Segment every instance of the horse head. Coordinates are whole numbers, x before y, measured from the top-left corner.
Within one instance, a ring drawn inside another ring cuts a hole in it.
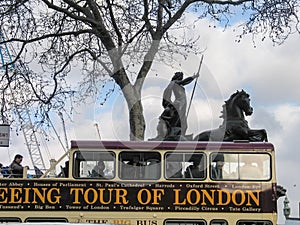
[[[227,114],[226,115],[222,117],[229,119],[244,119],[244,112],[246,116],[248,116],[252,115],[253,111],[253,109],[250,104],[250,95],[243,90],[242,91],[238,91],[231,95],[229,99],[226,101],[224,106],[225,112],[224,111],[222,112]]]

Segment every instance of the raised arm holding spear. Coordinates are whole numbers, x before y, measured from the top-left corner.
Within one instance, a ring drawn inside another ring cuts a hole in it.
[[[196,78],[192,93],[190,100],[190,101],[187,111],[186,117],[188,117],[188,116],[190,109],[192,101],[194,96],[195,90],[197,83],[200,73],[200,71],[202,64],[204,56],[202,54],[200,61],[199,67],[197,73],[195,74]]]

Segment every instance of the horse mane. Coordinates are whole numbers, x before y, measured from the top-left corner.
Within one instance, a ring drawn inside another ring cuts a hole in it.
[[[224,101],[226,103],[222,105],[222,109],[220,118],[223,118],[225,120],[226,116],[227,117],[226,113],[227,115],[227,109],[233,104],[235,100],[241,96],[246,95],[248,98],[249,96],[248,92],[247,94],[243,89],[240,91],[238,90],[229,97],[229,99]]]

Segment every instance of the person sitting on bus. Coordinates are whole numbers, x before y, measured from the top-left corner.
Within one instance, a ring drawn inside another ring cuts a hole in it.
[[[13,161],[10,165],[9,168],[11,175],[10,177],[17,178],[22,178],[23,176],[23,171],[24,167],[21,165],[22,159],[23,161],[23,156],[19,154],[18,154],[16,155],[15,156]],[[26,166],[27,169],[30,167]]]
[[[224,159],[224,155],[222,154],[216,154],[216,155],[213,160],[214,165],[211,166],[211,177],[214,179],[223,179],[223,173]]]
[[[59,177],[64,177],[64,178],[68,177],[69,173],[69,161],[66,161],[65,164],[64,168],[63,166],[60,166],[61,170],[61,172],[56,176]]]
[[[185,172],[185,178],[204,178],[205,175],[204,170],[204,166],[202,162],[201,164],[201,158],[195,159],[192,161],[193,163],[192,165],[188,166]]]
[[[226,161],[224,159],[224,155],[220,153],[217,154],[213,156],[214,158],[211,164],[211,178],[215,180],[226,179],[237,179],[237,174],[235,173],[229,173],[224,167],[224,166],[226,163]]]
[[[1,170],[1,175],[2,173],[3,177],[10,177],[10,171],[9,166],[3,166]]]
[[[97,165],[93,168],[91,175],[91,177],[94,177],[103,178],[104,176],[105,165],[103,161],[98,161]]]

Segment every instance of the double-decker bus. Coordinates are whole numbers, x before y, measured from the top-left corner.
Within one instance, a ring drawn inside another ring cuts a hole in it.
[[[275,157],[274,147],[271,143],[217,142],[156,142],[102,141],[72,141],[70,150],[45,172],[38,171],[34,177],[12,178],[8,177],[0,179],[0,222],[58,222],[145,225],[273,225],[277,224]],[[53,171],[55,166],[60,168],[56,175]]]

